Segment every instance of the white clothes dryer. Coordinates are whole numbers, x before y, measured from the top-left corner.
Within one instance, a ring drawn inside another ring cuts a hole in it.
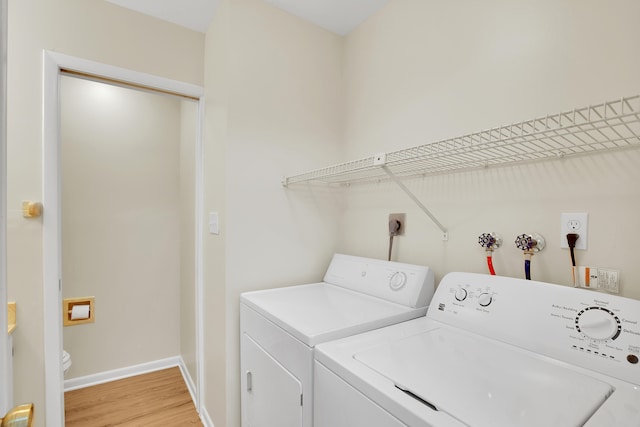
[[[555,427],[639,427],[640,421],[640,301],[587,290],[519,279],[466,273],[450,273],[443,278],[433,298],[426,317],[320,345],[316,349],[314,426],[319,427]]]
[[[434,291],[434,275],[429,267],[335,254],[326,272],[324,282],[243,293],[240,299],[241,353],[241,402],[243,427],[311,427],[313,422],[313,352],[317,344],[424,316]]]

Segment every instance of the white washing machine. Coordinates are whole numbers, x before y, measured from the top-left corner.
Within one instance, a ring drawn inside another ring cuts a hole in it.
[[[424,316],[434,291],[434,274],[428,267],[336,254],[332,259],[322,283],[318,283],[243,293],[240,299],[241,353],[241,399],[243,427],[311,427],[313,422],[313,352],[317,344]]]
[[[450,273],[441,280],[426,317],[320,345],[316,349],[314,427],[462,427],[574,427],[640,427],[640,301],[585,290],[526,280],[467,273]]]

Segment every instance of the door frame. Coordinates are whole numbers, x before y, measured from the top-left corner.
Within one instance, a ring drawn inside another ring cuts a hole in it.
[[[7,0],[0,0],[0,119],[0,331],[7,331],[7,305],[8,299],[7,284],[6,233],[7,205],[6,201],[7,193],[6,187],[7,177],[7,163],[6,159],[7,151],[6,141],[7,137],[6,127],[7,123],[7,34],[8,21],[7,16],[8,9]],[[14,377],[9,373],[10,365],[8,355],[9,337],[7,333],[0,341],[0,376],[5,379]],[[13,381],[2,381],[0,388],[0,417],[5,414],[13,404],[12,399]]]
[[[43,121],[42,125],[43,161],[43,203],[45,210],[43,217],[43,268],[44,320],[45,404],[45,425],[64,425],[64,404],[62,354],[61,226],[60,129],[60,99],[59,84],[61,71],[64,70],[105,79],[136,87],[143,87],[193,98],[198,102],[196,131],[195,188],[195,262],[196,358],[196,408],[200,414],[204,398],[203,373],[204,350],[203,343],[203,265],[202,261],[203,199],[203,150],[204,128],[204,88],[195,85],[45,50],[43,54]]]

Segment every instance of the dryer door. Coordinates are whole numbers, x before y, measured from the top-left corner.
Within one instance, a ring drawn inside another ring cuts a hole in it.
[[[299,380],[272,357],[247,334],[243,333],[241,338],[242,406],[242,427],[267,427],[271,426],[286,427],[302,427],[302,386]]]

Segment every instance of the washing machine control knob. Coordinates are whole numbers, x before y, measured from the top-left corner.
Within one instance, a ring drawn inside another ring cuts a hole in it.
[[[485,307],[489,306],[492,302],[493,300],[492,296],[488,293],[484,292],[485,293],[481,293],[478,297],[478,302],[480,306]]]
[[[461,301],[465,300],[466,299],[468,294],[466,289],[462,288],[458,288],[455,292],[455,294],[454,295],[456,300]]]
[[[615,340],[620,334],[622,329],[620,320],[613,312],[606,308],[597,306],[592,306],[579,311],[575,320],[575,329],[587,338],[596,341]]]
[[[389,280],[389,285],[392,290],[398,290],[402,288],[406,283],[407,278],[405,273],[404,272],[396,271],[391,276]]]

